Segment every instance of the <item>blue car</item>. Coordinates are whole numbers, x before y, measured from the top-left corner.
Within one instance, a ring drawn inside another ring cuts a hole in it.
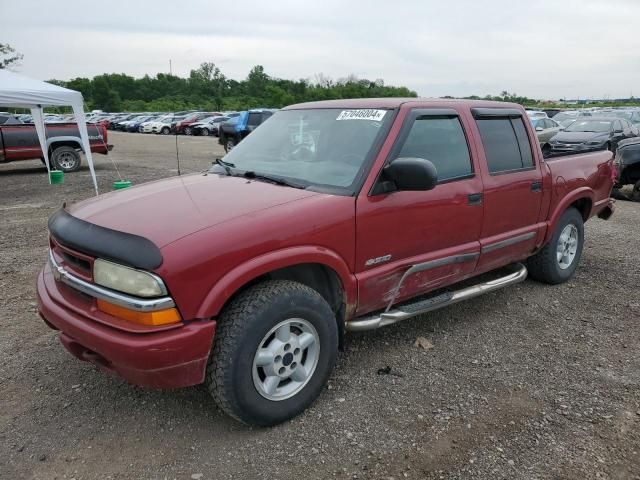
[[[271,116],[277,109],[260,108],[240,112],[238,116],[230,119],[223,123],[219,128],[219,143],[224,147],[226,152],[232,150],[237,144]]]

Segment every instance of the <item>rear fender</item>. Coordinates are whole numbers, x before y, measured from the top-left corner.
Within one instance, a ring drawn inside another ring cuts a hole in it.
[[[51,138],[47,139],[47,146],[50,152],[54,150],[58,146],[73,146],[73,148],[79,149],[84,152],[81,139],[79,137],[71,136],[56,136]]]
[[[591,206],[590,210],[586,214],[586,219],[592,216],[594,201],[594,193],[592,189],[588,187],[581,187],[571,192],[562,199],[555,208],[549,218],[547,232],[544,241],[544,245],[550,240],[555,231],[558,222],[563,213],[574,203],[583,199],[589,199]]]
[[[275,270],[296,265],[310,263],[321,264],[333,270],[338,276],[342,284],[344,298],[346,309],[345,314],[347,319],[355,311],[357,300],[357,286],[355,277],[350,271],[346,263],[341,256],[329,249],[318,246],[297,246],[274,251],[247,261],[226,274],[213,286],[198,309],[197,318],[209,318],[217,316],[231,297],[246,284],[259,277]]]

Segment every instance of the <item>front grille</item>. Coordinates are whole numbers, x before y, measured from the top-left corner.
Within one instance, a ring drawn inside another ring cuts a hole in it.
[[[92,257],[70,249],[61,245],[51,237],[50,247],[58,263],[71,273],[86,281],[92,281],[92,265],[93,259]]]
[[[62,251],[61,253],[64,260],[64,263],[68,266],[80,269],[84,271],[87,275],[91,275],[91,266],[89,261],[80,258],[66,252]]]

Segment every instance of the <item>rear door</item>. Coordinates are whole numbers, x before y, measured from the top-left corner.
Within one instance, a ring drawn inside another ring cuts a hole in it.
[[[543,183],[540,162],[532,147],[536,146],[537,140],[531,129],[527,129],[527,121],[518,109],[490,108],[471,109],[475,120],[474,130],[484,148],[479,150],[484,186],[484,220],[480,239],[481,253],[477,271],[487,271],[528,257],[535,248],[538,235],[542,233],[545,227],[544,222],[540,222]]]
[[[400,157],[419,157],[432,161],[438,171],[438,185],[430,191],[399,191],[388,193],[361,192],[357,200],[356,212],[356,269],[359,287],[358,314],[366,313],[454,282],[473,273],[480,252],[479,239],[482,226],[482,180],[465,132],[468,127],[455,109],[429,109],[410,109],[386,163]]]

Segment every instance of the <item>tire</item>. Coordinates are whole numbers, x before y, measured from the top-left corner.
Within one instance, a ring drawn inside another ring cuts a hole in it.
[[[527,264],[530,276],[538,281],[550,284],[558,284],[566,282],[573,277],[580,260],[584,242],[584,222],[582,216],[576,208],[568,208],[560,218],[553,235],[548,243],[537,253],[528,259]]]
[[[189,136],[192,135],[193,131],[192,133],[192,128],[190,127],[186,127],[184,130],[184,134]]]
[[[75,148],[68,146],[61,146],[54,149],[51,157],[51,161],[54,167],[66,173],[73,172],[79,170],[81,163],[81,158],[79,152]]]
[[[284,422],[303,412],[319,396],[335,365],[338,347],[338,331],[335,317],[330,307],[318,292],[300,283],[284,280],[275,280],[261,283],[241,293],[225,308],[218,321],[216,337],[207,366],[205,385],[217,404],[225,413],[248,425],[269,426]],[[263,352],[265,359],[258,359],[258,351]],[[283,342],[288,332],[291,337]],[[270,383],[267,378],[276,379]],[[280,339],[276,338],[276,328]]]
[[[201,131],[201,135],[204,136],[209,136],[210,134],[209,130],[206,128],[202,128]]]
[[[231,151],[236,145],[235,139],[231,138],[229,138],[225,141],[224,146],[224,148],[227,153]]]
[[[636,202],[640,202],[640,180],[638,180],[635,184],[632,191],[630,198],[631,200]]]
[[[171,132],[170,127],[164,126],[166,127],[162,127],[162,129],[160,131],[161,134],[165,135],[169,135]]]

